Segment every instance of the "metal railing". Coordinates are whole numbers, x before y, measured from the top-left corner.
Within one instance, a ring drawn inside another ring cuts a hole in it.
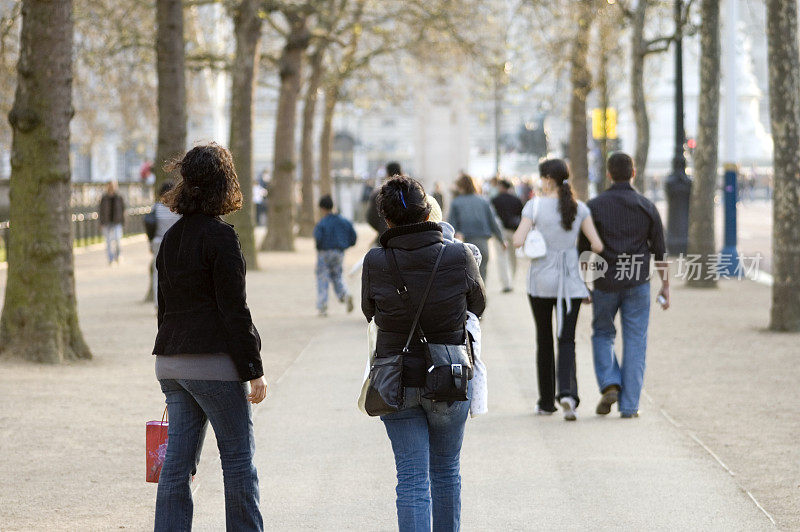
[[[71,216],[73,240],[74,247],[81,247],[102,242],[103,238],[102,230],[99,221],[99,213],[95,211],[75,212]],[[123,226],[123,236],[130,236],[144,233],[144,218],[151,210],[150,205],[126,208]],[[5,262],[7,257],[9,240],[12,236],[11,225],[9,221],[0,221],[0,238],[2,242],[0,246],[0,262]]]

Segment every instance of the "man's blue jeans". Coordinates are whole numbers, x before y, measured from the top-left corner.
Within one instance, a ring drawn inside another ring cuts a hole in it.
[[[255,447],[250,405],[247,401],[247,384],[234,381],[220,381],[163,379],[159,381],[166,398],[169,417],[168,442],[166,457],[160,476],[156,500],[155,531],[191,531],[193,507],[190,485],[192,474],[208,421],[212,424],[218,444],[223,472],[227,531],[260,531],[264,528],[259,506],[259,490],[257,474],[253,461]]]
[[[122,224],[113,224],[111,225],[107,225],[102,228],[106,241],[106,249],[108,261],[110,263],[119,260],[121,249],[121,241],[123,234],[123,228]]]
[[[650,302],[650,287],[648,282],[640,285],[617,292],[607,292],[595,289],[592,295],[593,319],[593,331],[592,340],[595,372],[601,392],[612,385],[620,386],[619,411],[623,414],[633,414],[637,412],[644,377]],[[614,322],[618,310],[621,316],[623,347],[623,353],[621,365],[617,359],[614,348],[616,333]]]
[[[406,388],[403,410],[381,417],[391,442],[395,458],[398,482],[396,490],[396,501],[399,532],[416,531],[431,531],[431,517],[434,531],[456,531],[460,529],[461,494],[460,454],[470,401],[453,402],[449,407],[447,403],[435,403],[421,397],[421,390],[417,388]]]
[[[317,263],[315,272],[317,280],[317,309],[321,311],[325,310],[327,306],[329,287],[330,282],[333,286],[334,290],[338,299],[343,302],[348,294],[347,289],[342,276],[342,267],[344,256],[344,251],[340,250],[318,250]]]

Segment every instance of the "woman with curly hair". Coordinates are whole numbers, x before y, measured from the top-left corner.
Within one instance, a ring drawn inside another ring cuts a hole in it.
[[[181,174],[178,184],[163,196],[164,205],[182,216],[164,235],[156,260],[158,275],[158,331],[153,352],[156,356],[156,374],[166,398],[169,417],[168,447],[158,486],[155,516],[155,531],[191,530],[193,506],[190,485],[208,423],[212,424],[218,444],[224,479],[227,530],[263,530],[257,473],[253,462],[254,442],[251,403],[260,403],[267,393],[260,354],[261,341],[246,303],[245,264],[236,232],[219,217],[239,209],[242,204],[242,196],[230,152],[217,144],[196,146],[171,166]]]

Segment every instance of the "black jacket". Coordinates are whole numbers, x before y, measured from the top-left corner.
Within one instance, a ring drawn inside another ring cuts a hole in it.
[[[101,226],[122,224],[124,223],[125,207],[124,201],[121,195],[118,194],[110,195],[106,193],[101,198],[99,209],[99,222]]]
[[[232,226],[215,217],[199,214],[182,216],[165,234],[156,259],[158,274],[158,332],[153,353],[157,355],[226,353],[230,355],[243,382],[264,375],[260,355],[261,341],[246,303],[245,276],[245,263],[237,236]]]
[[[374,318],[378,329],[377,354],[402,349],[413,322],[413,316],[406,309],[395,287],[385,254],[394,250],[400,273],[416,311],[443,243],[442,229],[432,221],[388,229],[380,238],[382,248],[373,248],[365,257],[362,275],[362,310],[368,321]],[[463,344],[467,309],[480,317],[485,307],[485,289],[474,257],[464,245],[448,243],[419,322],[430,343]],[[414,339],[404,362],[403,382],[405,386],[422,386],[425,372],[422,344]]]
[[[516,230],[521,222],[521,216],[523,208],[523,203],[516,195],[509,193],[500,193],[491,200],[492,205],[501,221],[504,228],[508,230]]]

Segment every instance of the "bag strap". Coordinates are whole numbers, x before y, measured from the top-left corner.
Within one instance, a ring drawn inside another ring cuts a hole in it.
[[[403,351],[407,352],[414,334],[418,328],[423,342],[427,341],[425,337],[424,332],[419,324],[420,317],[431,288],[445,250],[446,245],[443,245],[438,255],[418,308],[415,314],[411,329],[407,338]],[[409,311],[413,311],[407,288],[400,275],[393,248],[386,254],[387,260],[393,275],[397,291]]]
[[[538,195],[533,198],[533,217],[532,219],[533,223],[533,227],[535,227],[537,223],[536,220],[538,214],[540,203],[540,198]]]

